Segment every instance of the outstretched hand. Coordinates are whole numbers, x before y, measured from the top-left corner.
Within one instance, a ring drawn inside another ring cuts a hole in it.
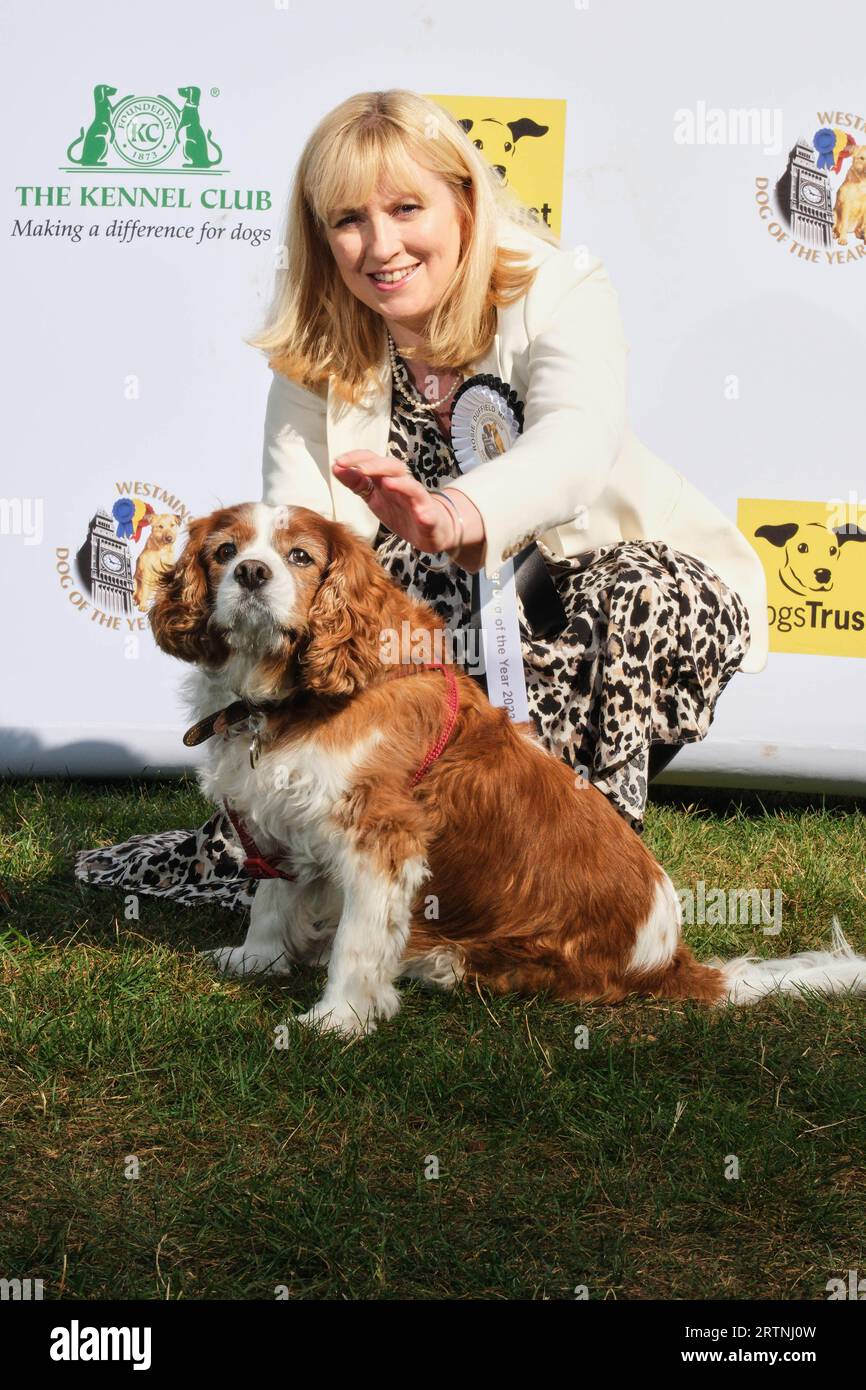
[[[333,465],[334,477],[356,494],[364,495],[372,482],[372,492],[363,499],[385,526],[421,551],[432,554],[454,544],[456,525],[448,505],[436,500],[429,490],[415,479],[403,461],[393,456],[384,457],[367,450],[353,450],[340,455]]]

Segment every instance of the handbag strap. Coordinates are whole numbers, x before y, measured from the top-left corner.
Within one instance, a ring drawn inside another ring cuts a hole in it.
[[[567,614],[548,568],[535,542],[532,542],[514,557],[515,584],[523,605],[525,617],[534,638],[543,638],[558,635],[567,624]]]

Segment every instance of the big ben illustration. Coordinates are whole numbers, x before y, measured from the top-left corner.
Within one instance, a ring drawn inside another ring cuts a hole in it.
[[[132,615],[133,611],[132,593],[133,589],[132,563],[127,541],[116,536],[112,517],[100,509],[90,522],[88,534],[90,549],[90,569],[91,591],[94,604],[106,613]]]
[[[814,150],[809,140],[801,139],[797,143],[790,164],[790,213],[792,234],[802,246],[828,248],[833,246],[832,231],[833,214],[830,183],[826,171],[817,169]]]

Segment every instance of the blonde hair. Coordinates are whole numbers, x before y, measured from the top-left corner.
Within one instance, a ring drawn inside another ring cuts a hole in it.
[[[374,381],[384,353],[385,329],[381,316],[355,296],[343,282],[324,232],[328,216],[341,207],[363,207],[383,180],[404,192],[414,188],[410,158],[447,181],[467,230],[451,286],[430,315],[422,357],[432,365],[463,371],[487,352],[496,331],[496,309],[525,295],[536,273],[527,251],[498,244],[498,222],[504,217],[558,247],[559,239],[503,184],[455,117],[431,99],[404,89],[354,94],[320,120],[301,153],[290,195],[283,238],[286,258],[263,331],[245,341],[266,353],[271,367],[307,388],[324,395],[331,374],[338,397],[355,404]],[[401,356],[414,357],[422,354],[401,348]]]

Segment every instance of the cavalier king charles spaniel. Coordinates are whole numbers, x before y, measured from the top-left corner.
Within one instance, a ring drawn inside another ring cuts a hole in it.
[[[398,978],[411,978],[443,988],[477,980],[494,991],[547,992],[556,999],[616,1002],[633,993],[712,1004],[749,1002],[775,990],[865,991],[866,959],[854,955],[834,921],[834,949],[770,962],[747,957],[717,966],[699,963],[682,940],[680,899],[668,875],[605,795],[541,746],[530,723],[514,723],[453,660],[390,664],[385,655],[394,632],[444,644],[445,626],[430,607],[413,599],[380,566],[371,547],[345,526],[304,507],[247,503],[191,521],[183,554],[161,577],[150,623],[162,650],[196,666],[196,723],[184,741],[209,743],[210,755],[198,776],[204,793],[231,815],[251,874],[260,879],[244,945],[207,953],[226,974],[287,974],[295,964],[328,964],[323,997],[298,1020],[347,1034],[369,1032],[399,1009]]]

